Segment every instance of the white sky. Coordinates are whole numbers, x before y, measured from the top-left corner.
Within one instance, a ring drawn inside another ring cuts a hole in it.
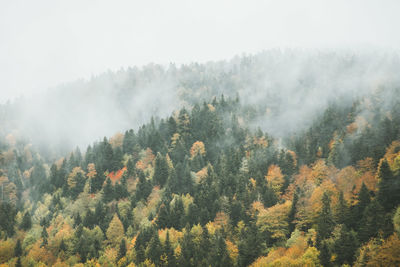
[[[396,49],[400,48],[400,1],[379,0],[373,1],[364,0],[266,1],[203,0],[199,1],[183,0],[108,1],[96,0],[37,0],[33,1],[7,0],[0,0],[0,102],[23,94],[28,95],[61,83],[91,76],[109,70],[116,70],[122,67],[146,64],[150,62],[165,64],[172,62],[179,64],[188,62],[227,59],[235,55],[245,53],[255,53],[264,49],[289,47],[302,48],[356,48],[368,46]]]

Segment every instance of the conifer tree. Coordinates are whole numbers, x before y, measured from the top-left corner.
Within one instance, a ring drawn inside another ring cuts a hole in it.
[[[386,211],[389,211],[395,207],[397,203],[396,198],[396,187],[397,183],[396,183],[393,175],[388,163],[386,159],[381,161],[379,168],[378,166],[378,171],[377,175],[379,179],[378,188],[378,193],[377,198],[379,202]]]
[[[297,188],[293,196],[292,204],[288,217],[288,235],[290,235],[294,230],[296,225],[294,221],[295,220],[296,210],[296,206],[298,201],[298,197]]]
[[[165,228],[170,226],[169,213],[169,206],[168,202],[167,204],[162,203],[159,209],[158,216],[157,214],[157,219],[156,221],[159,228]]]
[[[332,217],[330,203],[331,201],[329,196],[325,191],[322,198],[322,207],[321,211],[319,215],[317,229],[317,241],[318,241],[321,241],[329,237],[332,231],[334,226],[334,222]],[[319,245],[318,242],[317,242],[317,246]]]
[[[344,196],[343,191],[340,191],[339,194],[338,202],[335,209],[335,220],[337,224],[346,224],[347,222],[348,212],[348,208],[345,198],[344,200]]]
[[[193,238],[190,230],[191,230],[189,225],[187,224],[184,231],[184,235],[180,243],[181,247],[181,255],[180,259],[181,261],[179,265],[191,267],[189,266],[194,266],[193,258],[194,254],[194,247]]]
[[[118,257],[118,259],[120,259],[126,255],[127,250],[126,246],[126,242],[124,238],[122,238],[119,246]]]
[[[30,229],[32,225],[32,222],[30,213],[27,210],[24,214],[20,227],[21,229],[25,230],[25,231]]]
[[[339,237],[335,242],[334,245],[334,250],[336,255],[335,262],[336,263],[340,266],[341,266],[346,263],[347,264],[352,265],[355,259],[355,254],[358,243],[356,236],[356,234],[352,231],[348,231],[347,227],[344,225],[342,225]]]
[[[23,256],[22,255],[23,252],[20,239],[18,239],[15,246],[14,251],[14,256],[17,257]]]
[[[159,266],[160,264],[160,260],[162,253],[162,248],[161,243],[159,239],[158,232],[154,230],[153,235],[146,249],[145,254],[146,258],[150,259],[156,266]]]
[[[110,178],[107,178],[106,183],[103,189],[103,198],[106,203],[112,201],[114,199],[115,195],[114,187],[112,186]]]
[[[41,246],[47,246],[48,242],[48,234],[46,228],[46,226],[43,226],[41,234],[42,242]]]
[[[168,171],[169,171],[168,164],[165,158],[159,153],[158,152],[155,161],[154,172],[153,179],[153,183],[156,185],[164,186],[167,180],[169,174]]]
[[[169,231],[167,231],[166,238],[164,246],[164,254],[166,255],[167,259],[167,266],[169,267],[176,266],[176,260],[173,249],[171,244],[170,239]]]
[[[320,250],[319,258],[322,265],[322,266],[327,267],[331,266],[331,254],[329,250],[329,248],[326,241],[322,241],[321,245],[319,246],[321,247]]]

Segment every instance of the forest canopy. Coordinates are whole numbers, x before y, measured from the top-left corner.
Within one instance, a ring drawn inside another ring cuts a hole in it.
[[[100,120],[110,111],[116,124],[104,123],[114,132],[86,146],[76,143],[76,148],[67,151],[70,144],[60,147],[55,139],[41,140],[28,135],[42,128],[22,123],[31,110],[23,107],[24,99],[1,106],[0,173],[0,264],[7,266],[398,266],[400,262],[400,85],[394,73],[400,66],[397,58],[377,64],[379,56],[283,52],[269,51],[258,55],[237,57],[228,62],[215,62],[164,68],[154,65],[101,75],[89,81],[70,84],[42,97],[38,103],[45,103],[47,109],[56,106],[61,93],[66,95],[61,109],[55,109],[54,118],[38,119],[51,124],[55,118],[77,136],[85,135],[85,125],[71,122],[73,116],[62,117],[60,111],[82,114],[82,121]],[[147,114],[142,117],[133,106],[149,96],[155,106],[139,107]],[[166,84],[173,84],[166,100],[161,99],[165,95],[150,95]],[[101,110],[98,114],[85,114],[84,105],[98,107],[89,112]],[[364,70],[359,67],[369,59],[371,69]],[[319,77],[316,69],[327,65]],[[357,81],[350,81],[347,75],[355,75]],[[295,68],[288,59],[296,61],[299,65]],[[159,104],[160,112],[151,112]]]

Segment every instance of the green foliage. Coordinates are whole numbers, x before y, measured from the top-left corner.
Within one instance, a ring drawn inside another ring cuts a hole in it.
[[[153,182],[155,185],[159,185],[164,186],[164,185],[166,182],[169,174],[168,165],[166,159],[159,153],[158,153],[155,160],[155,165],[154,169]]]
[[[398,136],[400,127],[393,125],[400,120],[400,112],[394,109],[385,111],[391,113],[392,119],[379,118],[382,112],[378,109],[369,111],[377,117],[369,120],[367,126],[358,125],[354,120],[359,102],[353,106],[332,104],[314,120],[309,128],[281,140],[253,127],[257,119],[269,107],[243,106],[238,100],[221,96],[210,102],[183,109],[164,119],[154,118],[135,132],[131,129],[125,132],[123,139],[104,139],[88,147],[84,155],[77,149],[65,156],[63,160],[53,161],[34,153],[29,160],[25,147],[15,147],[15,157],[0,145],[0,182],[2,187],[0,207],[0,237],[11,241],[4,245],[14,258],[6,261],[11,265],[44,263],[50,266],[58,261],[72,265],[76,263],[127,266],[132,263],[141,266],[245,266],[266,263],[275,256],[274,266],[331,266],[352,265],[358,256],[366,253],[374,258],[373,251],[396,251],[391,246],[398,241],[391,236],[399,231],[399,210],[395,211],[399,203],[399,174],[395,165],[399,150],[392,149],[391,154],[385,151]],[[282,178],[278,190],[267,178],[271,165],[280,171]],[[327,176],[322,180],[316,179],[316,161],[329,163],[323,169]],[[372,156],[370,167],[357,160]],[[368,253],[364,247],[372,241],[377,240]],[[15,233],[16,226],[22,230]]]
[[[6,235],[6,236],[10,237],[14,234],[15,230],[14,231],[15,221],[16,211],[14,206],[12,204],[4,202],[0,202],[0,230],[4,231]]]
[[[320,241],[328,238],[330,235],[332,231],[334,226],[334,222],[332,217],[330,203],[331,202],[330,197],[327,193],[328,192],[324,192],[322,199],[322,209],[319,215],[317,229],[317,236]]]

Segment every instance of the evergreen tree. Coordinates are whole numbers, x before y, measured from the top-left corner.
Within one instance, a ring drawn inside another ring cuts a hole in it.
[[[211,254],[210,256],[212,265],[214,266],[227,267],[232,266],[232,262],[229,256],[226,246],[225,240],[220,233],[217,233],[213,239]]]
[[[322,198],[322,208],[318,219],[317,232],[317,240],[320,241],[329,238],[334,226],[334,222],[332,217],[330,203],[331,201],[329,196],[325,191]],[[317,246],[319,245],[317,241]]]
[[[322,266],[327,267],[331,266],[331,254],[329,250],[329,248],[326,241],[322,241],[321,245],[319,246],[321,247],[320,250],[319,258],[322,265]]]
[[[64,251],[64,253],[67,249],[64,239],[62,239],[60,243],[59,249],[61,250],[59,251]]]
[[[157,155],[155,159],[154,173],[153,178],[153,182],[155,185],[159,185],[164,186],[167,180],[169,174],[168,171],[169,171],[168,164],[165,158],[159,153],[157,153]]]
[[[14,256],[17,257],[23,256],[22,255],[23,252],[20,239],[18,239],[15,246],[14,251]]]
[[[15,267],[22,267],[22,265],[20,257],[19,258],[18,256],[17,261],[15,265]]]
[[[363,218],[364,211],[367,206],[369,205],[371,200],[369,191],[368,190],[364,183],[363,182],[358,195],[357,201],[356,205],[352,207],[351,220],[351,225],[353,229],[359,229],[361,221],[360,219]]]
[[[342,264],[347,264],[352,265],[355,259],[355,253],[358,246],[358,242],[354,232],[350,231],[348,231],[345,225],[342,225],[339,237],[335,242],[334,245],[334,250],[336,255],[335,262],[336,263],[340,266],[344,265]]]
[[[106,183],[103,189],[103,198],[106,203],[112,201],[114,199],[115,195],[114,187],[112,186],[110,178],[107,178],[106,181]]]
[[[41,246],[47,246],[48,242],[48,234],[46,228],[46,226],[43,226],[41,234],[42,242]]]
[[[15,230],[14,229],[15,221],[16,211],[15,207],[11,204],[6,202],[0,202],[0,230],[5,231],[6,235],[6,236],[10,237],[14,234]]]
[[[288,235],[290,235],[294,230],[296,225],[294,221],[295,220],[296,210],[296,206],[298,201],[298,197],[297,188],[296,191],[294,193],[292,203],[288,217]]]
[[[186,266],[191,267],[189,266],[194,266],[193,255],[194,257],[194,246],[192,234],[191,234],[189,225],[187,224],[185,228],[184,235],[181,241],[180,240],[181,250],[180,265],[182,266]]]
[[[118,257],[118,259],[120,259],[126,255],[127,250],[126,246],[126,242],[124,238],[122,238],[119,246]]]
[[[176,266],[176,260],[173,249],[171,244],[169,235],[169,231],[167,231],[165,244],[164,245],[164,253],[167,258],[167,266],[169,267]]]
[[[90,208],[88,209],[86,213],[86,215],[83,221],[83,225],[88,228],[92,229],[96,223],[95,213],[94,215]]]
[[[347,224],[348,212],[348,207],[345,199],[344,198],[343,191],[340,191],[337,205],[335,209],[335,220],[337,224]]]
[[[167,182],[166,186],[168,190],[172,193],[177,193],[181,192],[181,186],[176,173],[175,168],[172,168],[170,171],[167,181]],[[180,168],[179,164],[181,163],[178,163],[177,167],[178,169]]]
[[[22,219],[22,223],[21,221],[20,228],[24,230],[25,230],[25,231],[30,229],[32,225],[32,222],[30,213],[27,210],[24,214],[23,218]]]
[[[184,224],[185,214],[183,202],[181,198],[177,198],[173,205],[170,208],[170,216],[171,226],[175,228],[176,229],[180,229],[182,228]]]
[[[366,207],[362,216],[358,233],[358,238],[362,243],[368,241],[371,237],[377,237],[379,231],[384,227],[385,216],[383,208],[378,201],[374,200]]]
[[[210,254],[212,247],[208,230],[206,226],[202,226],[202,233],[198,248],[197,248],[195,252],[197,257],[197,262],[199,262],[202,266],[206,266],[210,264]]]
[[[379,202],[386,211],[391,211],[397,204],[397,198],[396,193],[400,193],[396,191],[396,183],[393,175],[388,163],[385,158],[380,164],[377,175],[379,179],[378,188],[378,193],[377,198]]]
[[[169,207],[168,202],[166,206],[164,203],[162,203],[159,209],[156,222],[159,228],[166,228],[170,226],[169,211]]]
[[[116,147],[113,152],[112,163],[111,165],[112,171],[116,171],[120,170],[123,166],[122,162],[123,160],[123,153],[120,147]]]
[[[105,232],[107,225],[105,222],[106,210],[105,210],[103,202],[100,200],[96,205],[94,215],[94,219],[97,225],[99,225],[103,232]]]
[[[160,260],[162,253],[162,248],[161,243],[159,239],[158,232],[156,231],[155,230],[146,250],[145,253],[146,258],[150,259],[156,266],[159,266],[160,264]]]
[[[238,262],[238,266],[247,266],[253,262],[257,258],[261,251],[263,247],[262,238],[254,221],[250,220],[249,224],[245,228],[244,232],[241,235],[241,240],[238,245],[239,251]]]
[[[127,163],[127,172],[128,176],[133,176],[135,174],[136,168],[134,163],[132,159],[130,158]]]
[[[129,196],[129,192],[128,194],[126,183],[124,185],[123,183],[124,177],[121,182],[116,183],[114,187],[114,193],[115,197],[118,201],[120,199],[127,198]]]
[[[139,180],[137,185],[137,189],[135,193],[135,197],[137,201],[144,199],[145,201],[150,194],[152,190],[152,187],[150,181],[147,180],[143,171],[140,170],[138,173]]]
[[[198,206],[194,203],[190,203],[188,209],[187,217],[186,220],[189,224],[191,226],[198,223],[199,221],[199,215],[200,217]]]

